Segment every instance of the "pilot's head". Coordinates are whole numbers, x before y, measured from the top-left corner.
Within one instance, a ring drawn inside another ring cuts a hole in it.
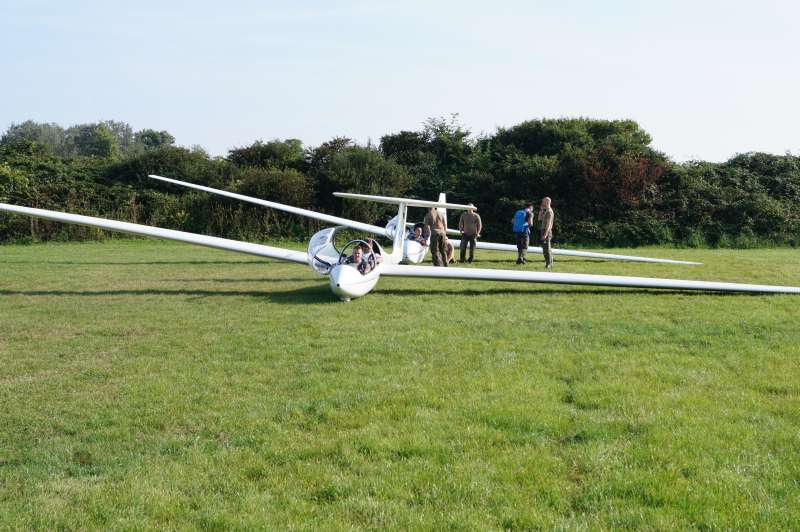
[[[422,233],[422,228],[418,226],[414,227],[414,236],[418,238],[421,237]]]
[[[363,255],[363,250],[361,246],[359,245],[354,248],[353,252],[353,256],[354,260],[359,261],[362,259]]]

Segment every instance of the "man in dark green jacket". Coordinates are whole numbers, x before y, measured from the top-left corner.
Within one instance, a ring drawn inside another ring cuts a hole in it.
[[[459,220],[459,231],[461,232],[460,255],[460,262],[465,262],[467,247],[469,245],[469,257],[468,262],[472,263],[474,259],[474,252],[476,245],[476,239],[479,238],[482,228],[482,222],[480,216],[475,212],[474,205],[470,203],[469,205],[471,208],[463,213]]]
[[[544,197],[541,203],[538,218],[541,223],[540,234],[540,239],[544,257],[546,270],[552,269],[553,260],[552,257],[551,243],[553,231],[554,217],[554,212],[551,206],[551,199],[548,197]]]

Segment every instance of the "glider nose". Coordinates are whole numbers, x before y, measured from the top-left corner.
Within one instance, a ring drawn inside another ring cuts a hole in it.
[[[337,265],[331,271],[330,276],[330,287],[332,292],[343,301],[348,301],[351,299],[360,297],[367,294],[376,284],[380,274],[378,268],[363,276],[355,267],[348,265]]]

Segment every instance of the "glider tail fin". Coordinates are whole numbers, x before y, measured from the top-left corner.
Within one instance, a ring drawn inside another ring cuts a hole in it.
[[[407,219],[407,205],[401,202],[398,206],[397,224],[394,235],[391,257],[393,263],[398,264],[404,259],[404,250],[407,231],[406,227]]]

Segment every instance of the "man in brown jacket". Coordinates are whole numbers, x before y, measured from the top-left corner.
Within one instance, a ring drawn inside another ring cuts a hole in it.
[[[541,203],[538,218],[541,223],[540,234],[540,239],[544,256],[546,269],[551,269],[553,263],[551,246],[553,223],[554,225],[554,212],[551,206],[551,199],[548,197],[544,197]]]
[[[446,228],[446,218],[434,208],[430,208],[423,221],[428,228],[430,233],[430,248],[434,266],[448,266],[446,245],[447,241]]]
[[[480,216],[475,212],[474,205],[470,203],[469,205],[470,209],[462,213],[459,222],[459,231],[461,232],[460,255],[460,262],[464,263],[465,261],[467,246],[469,246],[469,257],[468,262],[472,263],[474,259],[474,252],[476,245],[476,238],[479,238],[482,228],[482,224]]]

